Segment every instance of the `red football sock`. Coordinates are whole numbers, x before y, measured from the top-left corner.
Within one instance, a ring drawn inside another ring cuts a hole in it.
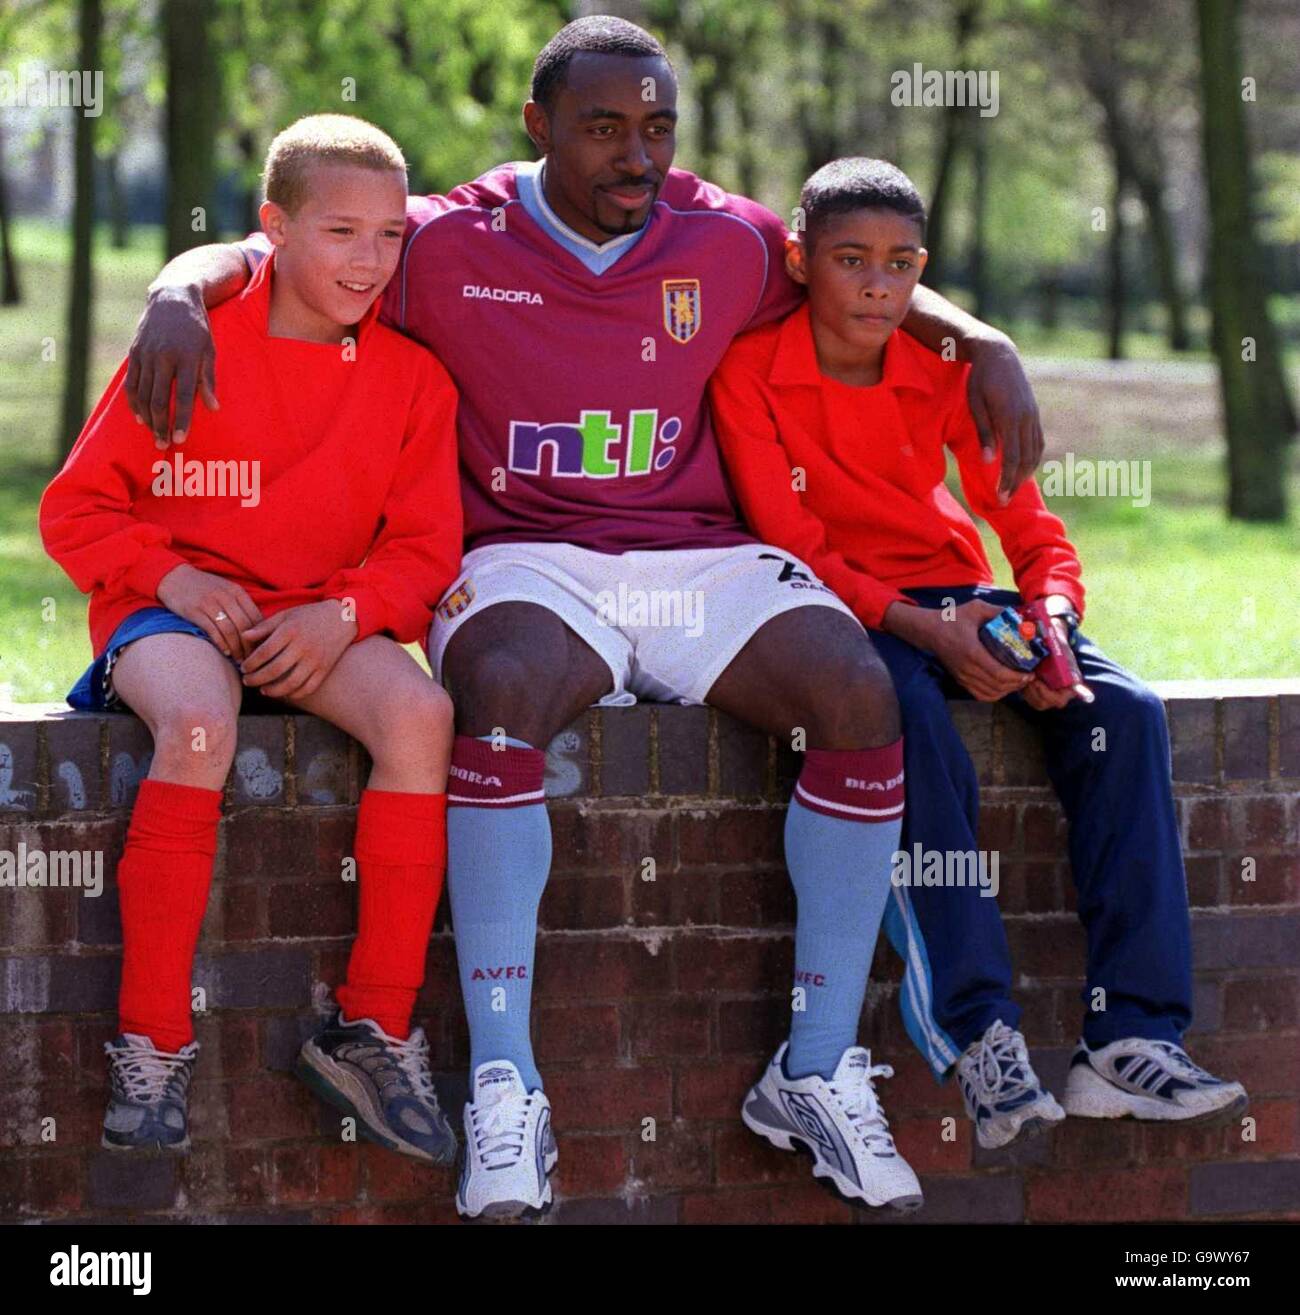
[[[193,960],[208,896],[215,853],[222,795],[219,791],[151,779],[141,781],[117,875],[124,948],[119,1005],[119,1032],[147,1035],[158,1049],[173,1052],[193,1040],[191,1009],[191,977]]]
[[[424,977],[427,950],[446,867],[446,794],[423,794],[366,789],[362,794],[358,811],[355,847],[360,882],[358,933],[350,956],[346,984],[335,993],[348,1021],[371,1018],[389,1035],[406,1039],[416,996]]]

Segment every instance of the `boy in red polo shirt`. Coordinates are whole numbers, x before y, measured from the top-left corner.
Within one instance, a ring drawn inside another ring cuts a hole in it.
[[[407,183],[404,157],[388,136],[357,118],[324,114],[299,121],[275,139],[267,157],[262,225],[274,249],[242,294],[211,312],[220,367],[241,379],[224,406],[196,412],[188,446],[163,456],[141,441],[120,368],[41,503],[40,525],[46,548],[89,598],[94,663],[68,697],[74,708],[133,710],[151,730],[155,753],[136,800],[118,874],[124,949],[118,1036],[108,1046],[111,1093],[102,1135],[105,1147],[185,1149],[189,1145],[188,1089],[197,1054],[190,1014],[190,971],[209,890],[224,783],[234,755],[238,712],[246,690],[323,717],[360,740],[374,762],[358,811],[359,928],[335,1016],[303,1049],[298,1071],[321,1096],[352,1114],[367,1137],[424,1161],[450,1161],[456,1142],[433,1093],[424,1031],[409,1027],[445,866],[446,777],[453,735],[451,701],[401,646],[425,635],[436,603],[458,571],[461,542],[453,383],[431,353],[377,322],[379,299],[401,253]]]
[[[983,455],[965,395],[967,366],[927,352],[899,327],[925,263],[923,203],[907,176],[884,161],[844,158],[819,169],[802,189],[803,232],[787,242],[787,269],[809,292],[807,303],[785,319],[736,340],[713,378],[711,397],[718,434],[742,508],[760,538],[798,555],[855,611],[890,670],[902,710],[908,792],[885,927],[907,966],[900,1000],[910,1035],[941,1079],[954,1068],[981,1146],[998,1147],[1073,1115],[1188,1121],[1234,1118],[1247,1104],[1243,1087],[1206,1074],[1180,1046],[1191,1017],[1189,916],[1170,778],[1168,738],[1160,699],[1077,631],[1085,600],[1077,555],[1031,479],[1004,504],[997,498],[997,467]],[[1010,994],[1010,961],[986,858],[977,851],[978,786],[973,766],[946,708],[951,696],[1006,701],[1041,733],[1050,776],[1070,822],[1069,849],[1088,946],[1086,1014],[1060,1106],[1042,1087],[1031,1067]],[[978,629],[1005,606],[1044,598],[1061,636],[1073,646],[1092,703],[1001,664],[981,646]],[[944,487],[948,450],[955,456],[967,504],[994,527],[1014,573],[1018,592],[993,589],[993,573],[971,517]]]

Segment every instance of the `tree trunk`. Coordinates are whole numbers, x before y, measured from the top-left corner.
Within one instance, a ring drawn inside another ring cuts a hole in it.
[[[957,158],[968,139],[967,122],[972,108],[952,105],[945,108],[934,184],[927,225],[927,248],[930,253],[923,280],[928,286],[938,289],[946,274],[946,232],[951,207],[950,196]],[[956,52],[953,68],[960,69],[967,68],[967,51],[977,25],[982,0],[965,0],[954,14]]]
[[[168,259],[186,249],[217,240],[212,213],[215,172],[215,142],[219,84],[218,63],[209,41],[214,0],[164,0],[167,90],[166,119],[168,190],[166,213],[166,254]]]
[[[1210,273],[1214,348],[1218,358],[1228,450],[1230,516],[1240,520],[1285,521],[1287,508],[1284,460],[1291,422],[1277,339],[1267,308],[1267,287],[1254,228],[1251,201],[1251,170],[1241,91],[1237,12],[1234,0],[1197,0],[1201,58],[1202,124],[1210,223]],[[1247,339],[1252,341],[1255,360],[1242,360],[1249,352]]]
[[[13,250],[6,176],[5,172],[3,139],[0,137],[0,305],[18,305],[23,301],[16,260]]]
[[[129,222],[126,199],[122,187],[119,152],[114,151],[107,158],[105,165],[105,175],[109,193],[108,198],[111,232],[111,244],[114,249],[121,250],[128,246],[129,238]]]
[[[1106,305],[1107,353],[1110,360],[1124,359],[1124,329],[1126,302],[1126,292],[1124,268],[1124,251],[1125,223],[1123,213],[1123,202],[1125,178],[1116,160],[1112,193],[1112,202],[1109,213]]]
[[[987,183],[988,161],[987,139],[981,125],[972,125],[976,130],[972,132],[973,192],[972,198],[973,214],[972,236],[969,257],[969,269],[974,299],[974,316],[986,322],[991,318],[990,289],[987,270]]]
[[[93,316],[92,248],[95,189],[94,168],[94,132],[97,119],[83,112],[74,113],[74,202],[72,232],[72,264],[68,311],[63,402],[58,445],[60,464],[72,447],[85,421]],[[102,0],[79,0],[79,69],[101,69]]]
[[[1132,168],[1133,182],[1144,207],[1156,273],[1167,315],[1167,335],[1170,348],[1175,351],[1188,351],[1191,345],[1186,316],[1186,304],[1178,272],[1176,250],[1168,211],[1164,201],[1165,179],[1163,159],[1158,151],[1148,154],[1146,166]]]

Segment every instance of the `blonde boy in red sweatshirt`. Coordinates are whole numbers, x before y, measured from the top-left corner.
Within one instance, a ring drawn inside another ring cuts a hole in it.
[[[453,580],[462,551],[453,382],[432,354],[377,321],[379,298],[400,257],[407,187],[405,159],[390,137],[358,118],[324,114],[301,120],[274,139],[267,156],[261,223],[274,249],[242,294],[211,312],[220,367],[241,379],[223,406],[196,412],[187,447],[164,456],[142,441],[124,391],[123,363],[40,505],[40,526],[47,550],[89,597],[94,663],[68,697],[74,708],[133,710],[154,736],[154,759],[136,800],[118,874],[124,948],[118,1035],[108,1046],[111,1091],[102,1141],[107,1148],[188,1147],[187,1093],[197,1054],[190,1014],[190,974],[209,889],[223,786],[234,755],[238,712],[248,689],[326,719],[362,742],[374,764],[358,810],[359,926],[336,1016],[303,1049],[298,1071],[321,1096],[352,1114],[368,1138],[426,1161],[449,1162],[456,1143],[433,1093],[424,1031],[409,1027],[445,866],[446,777],[453,734],[451,701],[401,646],[426,634],[433,606]]]

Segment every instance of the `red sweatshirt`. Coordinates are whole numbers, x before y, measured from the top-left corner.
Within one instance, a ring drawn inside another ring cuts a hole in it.
[[[424,636],[435,604],[460,567],[462,526],[455,429],[457,393],[448,373],[429,352],[377,321],[377,300],[356,329],[354,348],[267,335],[273,260],[266,260],[241,295],[211,310],[221,406],[215,413],[198,404],[186,443],[162,453],[128,409],[122,364],[41,503],[40,530],[47,550],[89,598],[89,625],[96,656],[127,615],[158,603],[157,583],[184,562],[242,585],[265,615],[324,599],[353,598],[359,639],[384,631],[405,644]],[[217,475],[244,477],[242,493],[236,477],[222,490]],[[179,497],[167,490],[188,480],[190,490]]]
[[[782,321],[737,338],[712,378],[710,390],[716,428],[732,481],[749,523],[764,541],[802,557],[868,627],[880,628],[885,609],[909,587],[993,584],[993,573],[972,518],[945,488],[946,448],[954,451],[966,500],[996,530],[1024,599],[1059,593],[1069,597],[1082,616],[1084,594],[1079,561],[1060,520],[1046,509],[1036,483],[1027,480],[1004,508],[995,497],[1001,460],[985,464],[965,393],[969,366],[943,360],[900,329],[886,343],[882,381],[874,387],[854,387],[820,374],[807,304]]]

